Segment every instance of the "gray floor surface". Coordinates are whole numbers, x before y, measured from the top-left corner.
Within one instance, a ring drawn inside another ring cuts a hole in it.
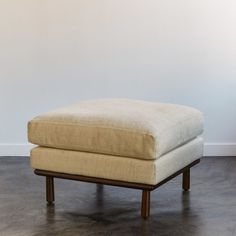
[[[151,196],[151,217],[145,221],[140,216],[140,209],[141,191],[137,190],[106,186],[102,187],[93,184],[64,180],[55,180],[56,201],[54,206],[47,206],[45,199],[45,178],[34,175],[29,163],[29,157],[0,157],[0,236],[35,236],[58,235],[62,236],[73,235],[86,236],[99,235],[114,236],[119,235],[123,236],[130,235],[155,235],[162,236],[166,235],[183,236],[236,236],[236,157],[215,157],[203,158],[200,164],[193,168],[191,172],[191,192],[183,193],[181,187],[181,177],[176,178],[153,192]]]

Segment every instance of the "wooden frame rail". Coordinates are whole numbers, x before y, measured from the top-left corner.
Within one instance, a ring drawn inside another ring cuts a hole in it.
[[[34,172],[37,175],[46,177],[46,199],[49,204],[52,204],[54,201],[54,178],[66,179],[92,183],[108,185],[112,186],[123,187],[142,190],[141,216],[145,219],[149,217],[150,213],[150,192],[164,184],[170,180],[183,173],[182,187],[184,191],[188,191],[190,187],[190,168],[199,163],[201,159],[198,159],[193,162],[175,173],[163,180],[159,183],[155,185],[150,185],[138,183],[134,183],[122,181],[106,179],[86,176],[79,175],[75,175],[63,173],[49,171],[36,169]]]

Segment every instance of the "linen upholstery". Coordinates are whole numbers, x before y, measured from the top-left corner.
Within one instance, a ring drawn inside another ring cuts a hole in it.
[[[116,156],[83,152],[77,151],[54,149],[55,148],[37,147],[31,150],[31,165],[34,169],[38,169],[63,173],[88,176],[122,181],[131,182],[154,185],[160,182],[202,156],[203,148],[203,139],[199,137],[175,149],[155,160],[143,160],[139,159]]]
[[[114,156],[130,157],[147,160],[154,160],[160,157],[166,153],[178,147],[195,138],[203,132],[203,117],[200,111],[189,107],[171,104],[167,104],[123,99],[106,99],[104,100],[99,100],[80,102],[71,106],[56,110],[39,116],[30,121],[28,125],[28,137],[30,142],[40,146],[63,149],[63,151],[48,149],[35,149],[33,152],[33,164],[35,159],[34,155],[44,152],[48,154],[45,158],[54,159],[54,153],[58,153],[66,160],[71,161],[69,156],[75,161],[75,156],[92,159],[105,158],[103,155],[84,154],[71,152],[67,152],[64,157],[65,150],[72,150],[111,155],[111,159],[107,157],[107,161],[117,160]],[[154,165],[150,162],[145,163],[146,168],[151,171]],[[130,166],[139,161],[130,159]],[[145,179],[144,182],[154,182],[149,179]],[[47,165],[51,166],[49,160]],[[130,177],[131,180],[135,177]]]

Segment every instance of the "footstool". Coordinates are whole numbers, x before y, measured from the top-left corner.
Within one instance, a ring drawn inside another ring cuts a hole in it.
[[[203,116],[201,112],[193,108],[179,105],[123,99],[101,99],[103,100],[85,101],[46,113],[35,118],[28,123],[28,138],[31,143],[39,145],[31,150],[31,165],[34,170],[35,174],[46,177],[46,199],[50,205],[54,200],[54,178],[60,178],[137,189],[142,190],[141,217],[146,218],[150,215],[150,192],[183,172],[182,188],[186,191],[190,189],[190,168],[199,162],[203,152],[203,140],[201,136],[203,129]]]

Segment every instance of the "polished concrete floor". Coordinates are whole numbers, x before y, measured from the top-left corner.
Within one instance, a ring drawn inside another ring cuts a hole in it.
[[[45,202],[45,181],[44,177],[35,176],[29,165],[29,159],[25,157],[0,157],[0,236],[34,236],[59,235],[98,236],[155,235],[160,236],[164,235],[185,236],[236,236],[236,157],[203,158],[202,162],[192,169],[191,175],[192,179],[192,187],[190,193],[183,193],[181,189],[181,178],[178,177],[153,192],[151,198],[151,217],[146,221],[140,218],[140,205],[141,191],[128,189],[91,184],[65,180],[56,180],[55,184],[56,192],[56,202],[54,206],[48,207]]]

